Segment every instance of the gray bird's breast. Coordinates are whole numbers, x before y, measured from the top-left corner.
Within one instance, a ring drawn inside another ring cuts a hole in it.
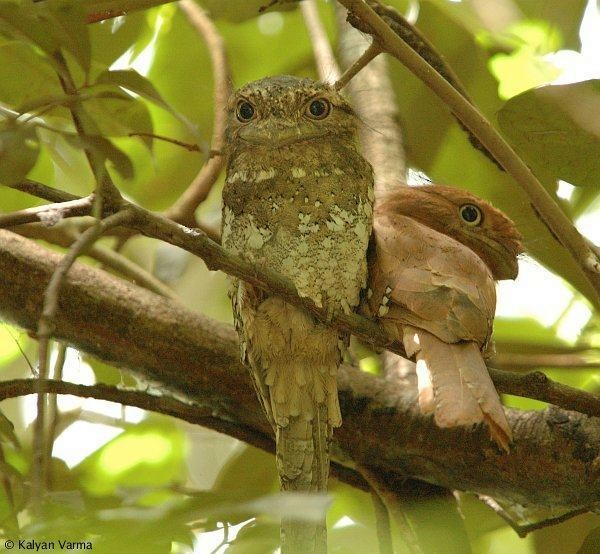
[[[371,231],[373,194],[371,168],[357,152],[350,148],[332,148],[324,146],[318,151],[314,148],[306,148],[301,151],[286,149],[260,156],[255,152],[242,153],[229,162],[223,197],[223,245],[229,251],[261,266],[275,270],[292,280],[301,296],[310,297],[317,305],[336,310],[340,308],[347,310],[358,304],[360,290],[365,286],[367,273],[365,256]]]

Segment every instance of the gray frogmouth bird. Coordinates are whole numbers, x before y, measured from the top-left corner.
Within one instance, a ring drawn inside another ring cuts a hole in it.
[[[367,271],[366,256],[372,223],[373,180],[371,167],[360,154],[357,139],[357,118],[346,100],[330,86],[307,79],[281,76],[255,81],[238,90],[230,99],[226,139],[226,181],[223,193],[222,243],[228,251],[261,267],[275,270],[292,281],[300,295],[308,298],[331,313],[353,310],[358,304],[360,291],[366,284]],[[347,336],[320,323],[308,313],[285,302],[282,298],[238,280],[233,280],[231,295],[236,326],[240,340],[242,360],[249,368],[262,407],[276,434],[276,456],[282,490],[317,491],[326,490],[329,462],[329,445],[333,429],[341,424],[336,377]]]

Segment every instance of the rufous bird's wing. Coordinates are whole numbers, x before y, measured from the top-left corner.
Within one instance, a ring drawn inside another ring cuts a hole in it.
[[[420,408],[423,413],[433,413],[440,428],[487,422],[492,438],[507,451],[512,435],[497,393],[487,371],[480,349],[488,342],[495,310],[495,283],[486,265],[473,251],[455,240],[405,216],[393,214],[380,214],[375,221],[375,232],[370,254],[370,311],[381,318],[385,325],[394,327],[409,356],[416,358]]]
[[[491,330],[495,307],[495,284],[484,262],[471,250],[457,241],[430,228],[406,216],[382,213],[375,219],[373,242],[370,253],[370,297],[368,302],[372,315],[385,316],[385,320],[415,325],[430,332],[445,342],[474,341],[481,346],[487,342]]]

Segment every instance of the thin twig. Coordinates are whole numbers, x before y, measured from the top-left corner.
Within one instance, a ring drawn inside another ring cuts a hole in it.
[[[220,174],[223,166],[223,158],[222,153],[227,114],[227,102],[231,92],[231,79],[225,46],[224,42],[218,31],[204,10],[191,0],[180,0],[179,5],[192,25],[201,36],[206,44],[211,59],[214,83],[214,119],[210,150],[215,154],[209,158],[192,182],[173,205],[165,212],[166,216],[173,220],[191,227],[196,227],[195,211],[198,207],[208,196]]]
[[[559,406],[565,409],[587,414],[591,416],[600,417],[600,395],[578,389],[553,381],[543,373],[539,371],[524,374],[488,368],[493,381],[499,392],[538,400]]]
[[[347,86],[354,108],[363,124],[359,128],[363,154],[373,167],[374,173],[374,189],[376,203],[389,192],[396,190],[399,185],[405,182],[406,166],[401,130],[398,124],[399,118],[396,98],[389,75],[387,58],[379,55],[381,48],[374,40],[371,44],[362,32],[358,31],[346,22],[347,10],[337,5],[337,19],[339,31],[339,46],[340,58],[344,67],[351,66],[351,71],[358,72]]]
[[[490,360],[491,365],[500,369],[521,371],[536,368],[578,368],[593,369],[600,368],[600,361],[595,353],[596,360],[587,358],[586,356],[579,353],[549,353],[529,354],[510,352],[497,352]]]
[[[54,225],[64,218],[81,216],[90,214],[92,209],[94,198],[94,194],[86,197],[63,202],[59,202],[25,209],[5,214],[0,214],[0,228],[4,228],[11,227],[28,223],[41,222],[46,225],[50,226]]]
[[[46,486],[52,488],[52,483],[51,462],[53,445],[56,438],[56,433],[59,417],[59,413],[57,403],[57,394],[51,394],[48,398],[48,424],[46,434],[45,446],[46,446],[44,462],[46,468],[45,473],[48,480]],[[63,342],[57,342],[57,355],[52,374],[53,380],[62,380],[63,369],[66,358],[67,348],[67,344]]]
[[[94,206],[94,216],[100,218],[106,204],[118,204],[122,198],[120,192],[115,185],[107,171],[104,158],[98,155],[93,149],[84,147],[83,150],[91,170],[96,180],[96,192]],[[83,138],[94,134],[90,126],[91,120],[81,103],[70,103],[68,107],[76,130],[78,135]],[[64,93],[76,97],[78,94],[78,90],[67,63],[61,52],[57,51],[53,56],[62,71],[57,75]]]
[[[321,81],[326,82],[334,82],[338,80],[341,73],[330,44],[327,34],[319,16],[316,0],[304,0],[300,5],[305,25],[310,38],[318,74]]]
[[[129,14],[136,11],[145,10],[157,6],[173,2],[175,0],[104,0],[101,2],[87,2],[83,3],[83,7],[86,11],[86,22],[90,24],[99,22]]]
[[[100,262],[115,272],[131,280],[141,286],[156,293],[174,300],[178,298],[173,290],[140,266],[119,253],[109,248],[94,244],[87,250],[86,255]],[[65,248],[70,248],[79,235],[64,227],[48,228],[35,224],[14,228],[13,231],[28,238],[40,239]]]
[[[369,485],[374,494],[378,496],[384,507],[388,515],[388,520],[387,524],[389,533],[389,517],[393,520],[401,534],[410,552],[416,554],[420,554],[423,552],[420,546],[418,538],[396,494],[388,487],[374,471],[364,466],[360,466],[358,469]],[[389,540],[391,544],[391,534]]]
[[[132,132],[127,135],[130,137],[146,137],[155,139],[170,143],[183,148],[191,152],[203,152],[202,148],[196,144],[189,143],[185,142],[165,136],[152,133],[138,132]]]
[[[37,332],[38,340],[38,378],[40,382],[48,378],[48,348],[49,340],[54,328],[54,317],[58,307],[59,292],[65,277],[68,271],[78,257],[96,240],[107,230],[125,222],[133,215],[130,210],[124,209],[108,217],[86,231],[78,238],[56,268],[48,285],[45,292],[42,313],[39,320]],[[42,498],[47,478],[44,461],[45,455],[45,396],[41,390],[37,394],[37,416],[34,428],[34,437],[32,473],[32,497],[34,505],[38,506]]]
[[[337,90],[341,90],[343,88],[365,67],[382,52],[381,48],[374,41],[361,55],[339,78],[334,85]]]
[[[389,514],[388,510],[378,493],[373,489],[371,489],[371,497],[373,505],[375,517],[378,543],[380,554],[394,554]]]
[[[368,25],[377,36],[379,43],[428,86],[452,111],[481,142],[500,164],[519,184],[528,196],[538,216],[551,233],[568,251],[595,292],[593,300],[596,306],[600,308],[600,261],[579,232],[522,160],[482,114],[403,40],[367,5],[361,0],[337,0]]]
[[[58,189],[55,189],[44,184],[30,179],[25,180],[10,184],[6,184],[3,186],[14,189],[51,202],[57,203],[66,202],[74,200],[81,200],[81,198],[77,196]]]

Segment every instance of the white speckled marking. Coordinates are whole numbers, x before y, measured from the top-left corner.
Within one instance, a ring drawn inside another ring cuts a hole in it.
[[[296,167],[292,167],[291,169],[292,177],[297,178],[302,178],[306,176],[306,171],[302,168]]]
[[[380,306],[378,312],[378,316],[381,317],[385,316],[388,312],[389,311],[389,307],[385,305],[381,305],[383,306]]]
[[[261,182],[265,180],[274,178],[276,174],[276,172],[275,168],[271,167],[266,170],[261,170],[254,176],[253,181],[259,183],[257,182]]]

